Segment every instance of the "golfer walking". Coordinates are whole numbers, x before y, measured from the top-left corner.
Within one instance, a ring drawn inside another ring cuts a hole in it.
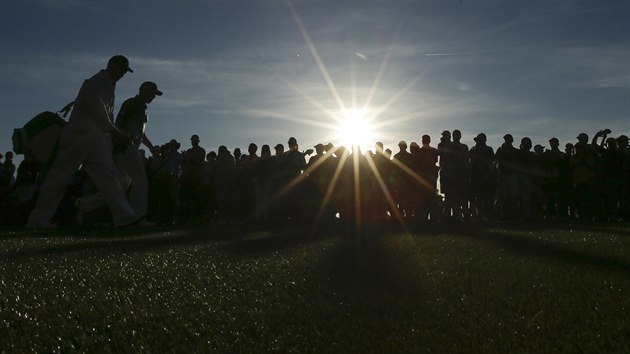
[[[140,145],[144,144],[155,157],[158,152],[154,150],[154,146],[145,134],[146,125],[148,121],[147,104],[151,103],[156,97],[163,94],[154,82],[147,81],[141,84],[137,95],[128,99],[122,104],[115,123],[116,127],[131,140],[128,145],[129,140],[124,141],[121,145],[114,144],[114,160],[119,171],[121,187],[126,188],[131,183],[129,198],[130,204],[139,216],[145,217],[148,209],[148,182],[143,159],[140,152]],[[93,210],[105,204],[105,195],[99,192],[84,198],[77,199],[77,204],[79,215]],[[147,226],[152,226],[144,220],[139,224]],[[79,222],[83,219],[79,216]]]
[[[106,69],[99,72],[84,82],[75,101],[74,108],[67,124],[60,133],[59,150],[53,165],[42,186],[35,208],[29,216],[27,227],[34,228],[49,228],[54,227],[51,220],[63,197],[69,181],[81,164],[87,173],[106,200],[110,208],[115,226],[122,226],[136,222],[143,216],[137,214],[128,202],[118,181],[118,171],[113,162],[111,134],[122,135],[112,122],[116,82],[128,72],[133,72],[129,67],[128,59],[120,54],[109,59]]]

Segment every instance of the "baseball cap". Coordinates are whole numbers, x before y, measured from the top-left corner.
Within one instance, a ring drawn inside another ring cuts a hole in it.
[[[199,141],[200,140],[198,135],[194,134],[195,135],[192,135],[190,139],[193,140]]]
[[[583,139],[589,140],[588,139],[588,135],[584,133],[580,133],[577,137],[578,140]]]
[[[133,70],[129,67],[129,61],[125,56],[121,55],[116,55],[112,57],[111,57],[108,62],[108,66],[112,64],[113,64],[122,69],[128,72],[132,72],[133,74]]]
[[[283,145],[279,143],[280,144],[278,144],[273,148],[275,149],[284,148],[284,146]]]
[[[147,82],[143,82],[140,87],[140,90],[146,90],[156,94],[156,95],[160,96],[164,93],[163,92],[159,90],[156,83],[149,81],[145,81]]]
[[[549,140],[550,143],[555,142],[555,143],[559,143],[559,140],[557,138],[553,137]]]

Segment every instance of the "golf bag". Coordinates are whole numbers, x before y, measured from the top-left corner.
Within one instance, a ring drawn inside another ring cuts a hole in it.
[[[34,160],[43,165],[48,165],[52,163],[58,149],[58,143],[61,130],[66,124],[65,118],[70,111],[74,103],[74,100],[59,111],[55,113],[48,111],[43,112],[37,115],[28,122],[21,128],[14,129],[12,140],[14,153],[33,156]]]

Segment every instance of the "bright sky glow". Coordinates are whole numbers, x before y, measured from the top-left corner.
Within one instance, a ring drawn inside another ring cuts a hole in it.
[[[342,114],[336,132],[336,138],[339,145],[342,145],[351,150],[353,146],[358,145],[361,149],[364,152],[373,147],[375,140],[375,135],[369,118],[369,114],[366,108],[351,107],[345,110]]]

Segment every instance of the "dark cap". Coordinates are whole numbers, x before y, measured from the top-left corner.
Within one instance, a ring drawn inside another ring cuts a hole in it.
[[[195,135],[192,135],[190,139],[193,140],[198,141],[200,140],[198,135],[194,134]]]
[[[297,143],[297,141],[295,137],[290,137],[288,141],[288,144],[291,145],[296,145]]]
[[[472,139],[475,141],[481,141],[486,142],[487,140],[487,138],[485,134],[484,133],[480,133],[474,138]]]
[[[156,83],[149,81],[145,81],[147,82],[142,83],[140,87],[141,92],[142,91],[145,90],[149,92],[153,93],[158,96],[160,96],[164,93],[163,92],[159,90]]]
[[[133,72],[133,71],[129,66],[129,62],[127,58],[125,56],[121,55],[116,55],[112,57],[111,57],[108,62],[108,66],[112,65],[112,64],[116,66],[121,69],[125,70],[127,72]]]
[[[555,143],[559,144],[559,140],[556,138],[554,137],[550,139],[549,142],[551,143]]]
[[[588,140],[588,135],[584,133],[580,133],[577,137],[578,140],[582,140],[583,139]]]
[[[285,147],[281,144],[279,143],[273,148],[276,149],[283,148]]]
[[[324,147],[324,145],[320,143],[317,144],[313,147],[317,149],[319,148],[323,149]]]
[[[617,139],[619,141],[623,141],[628,142],[629,140],[628,136],[624,135],[620,135]]]
[[[504,140],[507,140],[514,141],[513,136],[510,134],[505,134],[503,137]]]

